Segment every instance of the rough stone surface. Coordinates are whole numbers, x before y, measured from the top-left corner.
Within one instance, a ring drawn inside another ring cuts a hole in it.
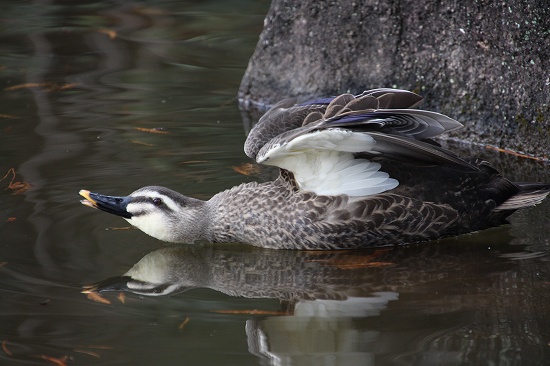
[[[426,97],[423,108],[439,111],[458,119],[466,127],[451,137],[513,150],[545,158],[550,157],[550,7],[547,0],[529,0],[505,2],[468,0],[462,1],[397,0],[389,1],[367,0],[312,0],[304,1],[274,0],[264,22],[264,29],[240,87],[239,98],[243,106],[268,105],[291,95],[300,99],[349,91],[358,92],[375,87],[396,87],[415,91]]]

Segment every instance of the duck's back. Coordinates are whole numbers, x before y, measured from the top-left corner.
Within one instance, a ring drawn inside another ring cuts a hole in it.
[[[223,202],[218,212],[222,225],[215,230],[218,234],[214,241],[240,241],[267,248],[320,250],[329,249],[351,249],[414,243],[475,231],[502,224],[509,215],[519,208],[535,205],[544,199],[549,192],[550,186],[542,184],[515,184],[507,180],[485,162],[474,160],[481,170],[476,174],[461,174],[445,168],[421,167],[400,163],[394,166],[403,183],[394,190],[366,197],[352,197],[345,195],[324,196],[298,190],[290,173],[283,170],[281,176],[275,181],[261,184],[249,183],[221,193],[215,200]]]

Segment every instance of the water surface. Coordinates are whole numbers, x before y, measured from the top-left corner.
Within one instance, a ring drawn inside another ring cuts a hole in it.
[[[370,251],[335,253],[311,253],[263,250],[240,245],[168,246],[135,230],[114,230],[126,226],[125,221],[79,205],[79,189],[123,195],[145,185],[161,184],[201,199],[245,181],[270,179],[274,171],[266,169],[246,177],[233,168],[249,162],[242,151],[246,128],[234,96],[256,43],[269,2],[248,0],[240,1],[71,2],[4,2],[0,7],[0,177],[14,168],[0,183],[0,338],[0,364],[53,364],[52,357],[74,365],[166,364],[227,365],[289,364],[306,365],[461,365],[465,364],[542,365],[550,362],[550,272],[550,202],[514,215],[510,226],[418,246]],[[111,304],[98,303],[81,294],[82,286],[123,274],[148,258],[164,258],[156,272],[172,268],[175,293],[160,298],[128,293],[123,302],[116,292],[105,296]],[[474,152],[491,160],[508,176],[516,180],[550,181],[547,164],[479,149]]]

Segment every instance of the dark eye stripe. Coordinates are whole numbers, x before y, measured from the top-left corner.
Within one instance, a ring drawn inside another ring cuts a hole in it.
[[[135,203],[146,203],[155,205],[155,206],[167,211],[173,212],[173,211],[168,205],[164,204],[162,198],[156,197],[152,198],[147,196],[135,196],[137,197],[133,197],[132,202]],[[144,213],[147,211],[140,211],[140,213]],[[159,199],[159,203],[154,202]],[[133,214],[137,216],[137,213]]]

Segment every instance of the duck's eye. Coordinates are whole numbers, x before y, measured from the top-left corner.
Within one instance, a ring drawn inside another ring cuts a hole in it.
[[[158,198],[153,198],[153,201],[152,201],[155,206],[161,206],[163,203],[162,199],[157,197]]]

